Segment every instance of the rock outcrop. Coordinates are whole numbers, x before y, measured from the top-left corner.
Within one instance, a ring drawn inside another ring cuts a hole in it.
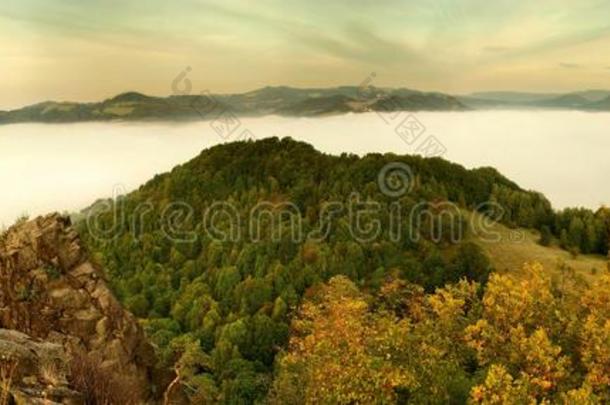
[[[153,385],[151,379],[155,362],[153,350],[133,315],[124,310],[108,288],[101,271],[89,260],[77,234],[70,226],[70,220],[57,214],[53,214],[11,227],[0,239],[0,328],[18,331],[26,335],[22,341],[32,345],[56,345],[70,359],[84,356],[100,372],[115,376],[118,381],[129,382],[129,393],[140,402],[146,402],[151,398]],[[43,342],[36,344],[32,339]]]
[[[0,384],[4,390],[4,385],[10,388],[11,399],[17,404],[40,405],[57,403],[62,404],[79,405],[85,403],[83,395],[69,387],[68,376],[70,369],[68,361],[68,356],[61,345],[52,343],[35,341],[31,337],[13,330],[0,329]],[[0,397],[8,398],[7,393],[0,392]]]

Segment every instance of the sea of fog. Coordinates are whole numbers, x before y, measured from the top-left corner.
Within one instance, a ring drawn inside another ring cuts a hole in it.
[[[415,119],[404,114],[380,116],[376,113],[352,114],[320,118],[295,118],[277,117],[243,118],[239,127],[229,136],[225,127],[214,127],[210,121],[189,123],[96,123],[62,124],[20,124],[0,126],[0,224],[9,225],[21,214],[37,215],[53,211],[78,211],[99,198],[109,197],[133,190],[150,178],[194,157],[204,148],[246,136],[261,138],[272,136],[289,137],[310,143],[323,152],[338,154],[344,152],[363,154],[370,152],[393,152],[399,154],[409,154],[426,151],[422,145],[438,142],[435,148],[427,148],[427,153],[440,153],[444,148],[444,157],[467,167],[492,166],[525,188],[543,192],[557,208],[572,206],[598,207],[610,203],[610,113],[594,113],[555,111],[478,111],[480,112],[414,113]],[[395,130],[406,119],[410,129]]]

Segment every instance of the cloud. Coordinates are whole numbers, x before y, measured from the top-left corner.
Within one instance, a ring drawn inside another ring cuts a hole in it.
[[[537,40],[531,39],[529,45],[510,49],[505,52],[502,57],[519,58],[530,58],[534,57],[540,58],[547,54],[568,48],[581,46],[588,43],[605,40],[610,40],[610,25],[606,25],[601,27],[584,29],[580,31],[574,32],[565,31],[549,37]]]
[[[0,1],[0,29],[10,41],[0,41],[0,49],[7,55],[0,66],[0,73],[18,81],[16,87],[46,100],[72,95],[78,86],[87,99],[98,99],[141,83],[143,92],[163,94],[168,75],[188,64],[195,67],[208,87],[220,92],[236,92],[266,84],[278,84],[316,86],[337,85],[360,80],[367,72],[376,71],[383,86],[403,86],[452,92],[490,89],[500,84],[504,88],[554,90],[604,86],[605,77],[593,73],[610,71],[610,63],[600,51],[610,45],[610,2],[602,0],[580,0],[577,5],[557,9],[557,0],[526,1],[442,0],[388,0],[382,3],[371,0],[308,0],[265,0],[253,8],[248,0],[182,0],[179,4],[157,0],[149,0],[146,4],[132,0],[89,1],[57,0],[52,4],[44,0]],[[590,75],[569,75],[568,72],[590,72]],[[566,5],[573,0],[558,0]]]
[[[511,48],[506,46],[485,46],[483,49],[484,52],[489,53],[498,53],[505,52],[511,50]]]
[[[396,64],[408,62],[415,63],[423,63],[423,58],[421,54],[403,43],[385,38],[380,36],[364,26],[351,24],[345,31],[340,31],[332,36],[317,33],[312,30],[293,31],[291,35],[302,43],[312,48],[338,58],[372,64]]]
[[[583,67],[582,65],[574,63],[570,63],[562,62],[563,63],[559,63],[559,66],[563,68],[572,69],[579,69]]]

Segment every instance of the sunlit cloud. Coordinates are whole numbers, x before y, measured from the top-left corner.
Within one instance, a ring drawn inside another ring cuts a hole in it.
[[[116,0],[79,2],[68,0],[9,0],[0,4],[0,45],[2,49],[0,72],[4,78],[0,95],[0,109],[47,99],[95,100],[128,90],[135,90],[157,95],[168,95],[170,82],[184,66],[193,66],[192,78],[198,88],[219,92],[238,92],[266,85],[321,86],[357,84],[372,71],[378,72],[376,85],[404,87],[459,93],[481,90],[508,90],[571,91],[586,87],[610,87],[604,75],[573,76],[567,73],[578,65],[610,67],[610,55],[599,51],[610,47],[610,3],[595,0],[485,1],[481,0],[373,1],[270,0],[253,4],[244,0],[120,1]]]
[[[583,67],[582,65],[574,63],[569,63],[563,62],[559,64],[560,67],[570,69],[579,69]]]

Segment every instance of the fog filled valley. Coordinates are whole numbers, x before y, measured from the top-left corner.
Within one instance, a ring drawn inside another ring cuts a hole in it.
[[[331,154],[352,153],[360,155],[373,152],[403,154],[423,153],[417,149],[432,137],[442,145],[432,153],[469,168],[492,166],[524,188],[542,192],[556,208],[584,206],[593,209],[610,202],[610,189],[606,186],[610,165],[606,152],[610,142],[606,134],[610,124],[610,113],[591,113],[571,111],[478,111],[474,112],[430,112],[390,114],[364,113],[315,118],[268,117],[254,118],[241,118],[239,127],[231,134],[217,133],[209,120],[179,124],[162,122],[46,124],[20,124],[0,126],[0,184],[11,193],[0,202],[0,224],[9,225],[21,214],[37,215],[52,211],[78,211],[100,198],[116,197],[138,187],[150,178],[194,157],[205,147],[240,139],[245,135],[259,139],[272,136],[287,137],[308,142],[322,152]],[[407,142],[396,129],[401,121],[411,115],[424,127],[416,140]]]

